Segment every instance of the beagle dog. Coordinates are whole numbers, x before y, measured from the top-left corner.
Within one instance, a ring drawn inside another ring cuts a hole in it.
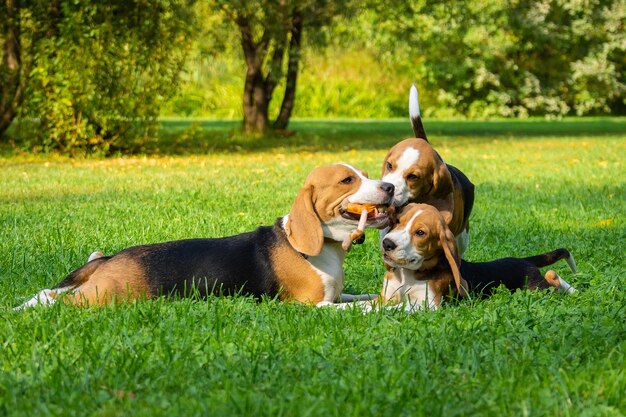
[[[194,293],[204,297],[210,294],[246,294],[258,297],[265,295],[321,306],[331,303],[340,297],[343,286],[344,275],[342,267],[346,250],[341,245],[359,224],[359,216],[344,210],[349,203],[374,205],[377,209],[367,216],[365,227],[378,228],[387,226],[386,210],[393,196],[394,186],[383,181],[369,179],[366,173],[345,163],[315,168],[307,177],[295,200],[289,214],[276,220],[273,226],[265,226],[251,232],[228,237],[181,240],[127,248],[112,256],[105,256],[95,251],[85,265],[74,271],[52,289],[44,289],[16,309],[60,301],[81,306],[100,304],[167,295],[187,296]]]
[[[384,160],[382,168],[382,180],[393,184],[395,188],[393,206],[400,208],[409,203],[422,203],[429,204],[437,208],[443,215],[452,233],[456,236],[460,253],[462,257],[469,243],[469,219],[474,203],[474,186],[462,172],[453,166],[446,164],[428,141],[423,126],[420,113],[417,88],[413,85],[410,90],[409,105],[409,111],[411,122],[415,137],[401,141],[391,148]]]
[[[385,304],[402,303],[410,312],[422,308],[437,309],[444,298],[454,295],[465,296],[470,291],[487,296],[501,284],[512,291],[519,288],[542,289],[552,286],[560,291],[570,293],[576,290],[550,269],[543,277],[539,268],[550,265],[562,259],[566,260],[571,271],[576,273],[576,264],[571,254],[565,249],[559,249],[546,253],[525,258],[505,258],[487,262],[474,263],[460,259],[454,235],[448,226],[446,217],[433,206],[422,204],[408,204],[399,215],[398,222],[385,237],[382,242],[384,261],[389,268],[385,276],[380,301]]]

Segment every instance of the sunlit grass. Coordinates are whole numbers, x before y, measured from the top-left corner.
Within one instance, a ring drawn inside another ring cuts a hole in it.
[[[111,307],[79,310],[61,305],[18,313],[10,309],[41,288],[55,284],[97,248],[109,254],[131,245],[190,237],[222,236],[251,230],[287,213],[307,173],[319,164],[347,161],[378,177],[387,148],[410,133],[407,122],[294,122],[294,136],[247,139],[236,132],[234,123],[203,123],[189,132],[190,123],[165,122],[167,129],[161,152],[141,157],[72,160],[53,156],[8,155],[0,159],[0,409],[2,415],[438,415],[622,415],[626,409],[625,348],[626,208],[626,126],[624,119],[593,119],[580,122],[427,122],[427,133],[445,160],[463,170],[477,186],[477,199],[471,225],[470,261],[533,254],[563,246],[574,252],[581,273],[573,277],[560,263],[556,269],[581,291],[570,298],[551,293],[503,292],[488,300],[473,300],[412,316],[386,312],[364,315],[356,312],[325,310],[267,300],[258,304],[246,298],[141,302]],[[354,248],[345,261],[346,283],[350,292],[377,292],[384,269],[379,259],[377,233],[370,231],[365,244]]]

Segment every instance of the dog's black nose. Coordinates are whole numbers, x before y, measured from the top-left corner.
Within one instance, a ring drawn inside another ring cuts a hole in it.
[[[383,248],[385,251],[394,250],[397,246],[397,244],[395,242],[388,238],[384,238],[382,244]]]
[[[393,184],[384,182],[381,185],[381,189],[389,195],[393,195],[394,191],[395,188]]]

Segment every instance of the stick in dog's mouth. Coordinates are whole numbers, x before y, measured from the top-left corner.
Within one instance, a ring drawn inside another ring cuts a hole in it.
[[[369,215],[368,209],[363,206],[360,217],[358,225],[356,230],[346,237],[342,243],[342,247],[345,251],[349,251],[352,245],[353,241],[359,238],[363,235]]]
[[[340,209],[340,213],[343,218],[354,220],[361,219],[363,211],[367,212],[366,220],[379,220],[383,219],[387,217],[387,212],[389,205],[362,204],[356,203],[350,203],[344,208]]]

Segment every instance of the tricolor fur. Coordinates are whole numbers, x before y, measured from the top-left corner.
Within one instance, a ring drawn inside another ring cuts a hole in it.
[[[394,184],[395,189],[393,205],[400,208],[409,203],[423,203],[432,205],[438,208],[444,216],[448,225],[456,238],[462,256],[468,244],[469,220],[474,201],[474,186],[462,172],[453,166],[446,164],[428,141],[422,125],[419,107],[417,90],[414,85],[411,90],[409,104],[411,122],[416,138],[405,139],[391,148],[384,160],[382,168],[382,180]]]
[[[394,191],[391,184],[369,179],[365,173],[347,164],[337,164],[317,168],[310,173],[298,194],[289,214],[277,220],[273,226],[261,227],[251,232],[229,237],[209,239],[191,239],[131,247],[111,256],[93,253],[86,264],[71,273],[55,287],[41,291],[18,308],[54,303],[59,299],[66,303],[80,305],[106,304],[110,302],[167,295],[186,296],[193,293],[203,296],[210,294],[248,294],[258,297],[264,295],[318,305],[334,302],[341,294],[344,276],[342,266],[345,255],[341,242],[357,227],[358,219],[344,210],[348,203],[371,204],[380,206],[375,215],[367,220],[366,226],[378,228],[386,226],[387,218],[384,210],[391,200]]]
[[[502,285],[511,290],[527,287],[533,289],[547,288],[553,286],[564,292],[574,292],[573,288],[553,271],[548,271],[544,277],[538,269],[552,264],[562,259],[566,260],[573,273],[577,270],[572,255],[565,249],[559,249],[543,254],[525,258],[504,258],[488,262],[474,263],[460,259],[455,239],[443,216],[435,207],[424,204],[408,204],[399,215],[398,221],[385,237],[382,243],[384,259],[389,268],[385,276],[382,293],[380,297],[383,303],[407,303],[411,309],[428,308],[437,308],[445,297],[455,294],[464,296],[470,291],[487,297],[495,287]]]

